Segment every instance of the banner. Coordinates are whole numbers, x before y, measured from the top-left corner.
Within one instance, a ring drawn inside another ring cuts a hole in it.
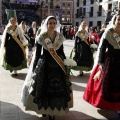
[[[17,10],[9,9],[4,10],[6,11],[7,16],[7,20],[8,20],[12,17],[13,17],[17,18],[16,11]]]
[[[18,2],[32,2],[37,3],[39,1],[37,0],[15,0]]]

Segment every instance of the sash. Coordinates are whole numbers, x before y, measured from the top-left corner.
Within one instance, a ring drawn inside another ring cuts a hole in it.
[[[120,47],[120,35],[116,33],[118,32],[112,28],[111,30],[110,28],[110,31],[115,39],[119,47]]]
[[[79,34],[80,32],[80,38],[85,41],[85,43],[89,45],[88,41],[87,40],[85,35],[80,31]]]
[[[10,32],[11,30],[9,26],[8,31],[9,29],[9,34],[11,34],[11,35],[21,48],[25,56],[26,56],[26,54],[25,49],[23,45],[17,37],[18,36],[13,35],[14,32]]]
[[[21,48],[25,56],[26,56],[25,48],[24,47],[20,41],[16,36],[13,36],[14,39],[18,44]]]
[[[49,52],[50,52],[51,55],[62,69],[63,70],[65,74],[67,74],[66,71],[65,66],[62,60],[57,54],[50,39],[47,35],[47,33],[44,33],[43,36],[43,38],[47,47]]]

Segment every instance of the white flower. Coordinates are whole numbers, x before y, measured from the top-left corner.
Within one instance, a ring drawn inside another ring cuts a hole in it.
[[[72,67],[77,66],[77,63],[72,59],[65,59],[64,62],[65,65],[68,66]]]
[[[90,47],[96,49],[97,47],[97,45],[95,44],[91,44]]]
[[[22,40],[23,46],[27,46],[28,45],[28,41],[26,40],[24,40],[23,42]]]

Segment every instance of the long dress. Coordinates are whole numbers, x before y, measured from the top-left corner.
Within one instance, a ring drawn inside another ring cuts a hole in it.
[[[76,67],[71,68],[75,70],[90,71],[92,69],[93,63],[93,56],[88,40],[88,34],[86,31],[84,36],[83,33],[82,33],[81,31],[77,33],[75,40],[75,48],[74,46],[75,50],[75,55],[73,59],[77,62],[77,67]],[[84,37],[85,35],[87,40],[85,42],[84,38],[81,37]],[[81,33],[83,34],[81,35],[80,36]]]
[[[29,93],[28,95],[25,95],[26,99],[24,102],[25,104],[25,109],[28,110],[34,111],[39,114],[61,115],[62,115],[69,111],[69,108],[73,106],[72,98],[72,94],[71,83],[67,77],[67,76],[55,60],[51,55],[47,49],[43,39],[42,34],[36,45],[37,45],[36,49],[36,53],[34,62],[33,67],[34,74],[32,75],[31,80],[28,80],[28,85],[27,82],[23,89],[23,98],[25,92],[24,88],[26,89],[27,86]],[[56,50],[57,55],[63,60],[66,58],[65,55],[63,51],[63,42],[64,38],[62,34],[58,33],[57,34],[57,35],[53,41],[54,46]],[[43,49],[43,53],[41,55],[41,49]]]
[[[25,55],[19,44],[16,42],[10,33],[10,31],[16,34],[18,39],[19,39],[20,43],[23,44],[22,42],[24,41],[24,37],[23,37],[19,27],[18,27],[14,30],[16,31],[10,30],[9,32],[9,28],[6,33],[5,44],[4,46],[6,51],[4,56],[3,67],[7,70],[13,71],[14,70],[20,70],[24,68],[27,68],[26,56]]]
[[[98,108],[106,109],[111,110],[119,111],[120,109],[120,48],[118,44],[117,43],[116,39],[114,38],[112,33],[113,29],[109,29],[111,30],[107,31],[105,36],[103,40],[102,47],[101,45],[100,51],[98,63],[104,63],[104,67],[102,71],[101,72],[99,79],[95,81],[94,78],[94,77],[99,70],[99,64],[96,65],[93,71],[90,76],[86,89],[83,96],[83,99],[92,105]]]

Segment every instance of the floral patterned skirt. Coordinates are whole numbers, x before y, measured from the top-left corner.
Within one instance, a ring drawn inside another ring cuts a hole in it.
[[[66,113],[67,111],[68,113],[69,108],[73,106],[72,93],[71,82],[67,79],[66,75],[62,70],[55,60],[51,57],[49,60],[44,57],[41,57],[39,60],[35,70],[35,72],[32,78],[32,84],[28,87],[30,87],[30,94],[29,94],[27,99],[26,110],[32,110],[38,112],[36,113],[44,114],[61,115]]]

